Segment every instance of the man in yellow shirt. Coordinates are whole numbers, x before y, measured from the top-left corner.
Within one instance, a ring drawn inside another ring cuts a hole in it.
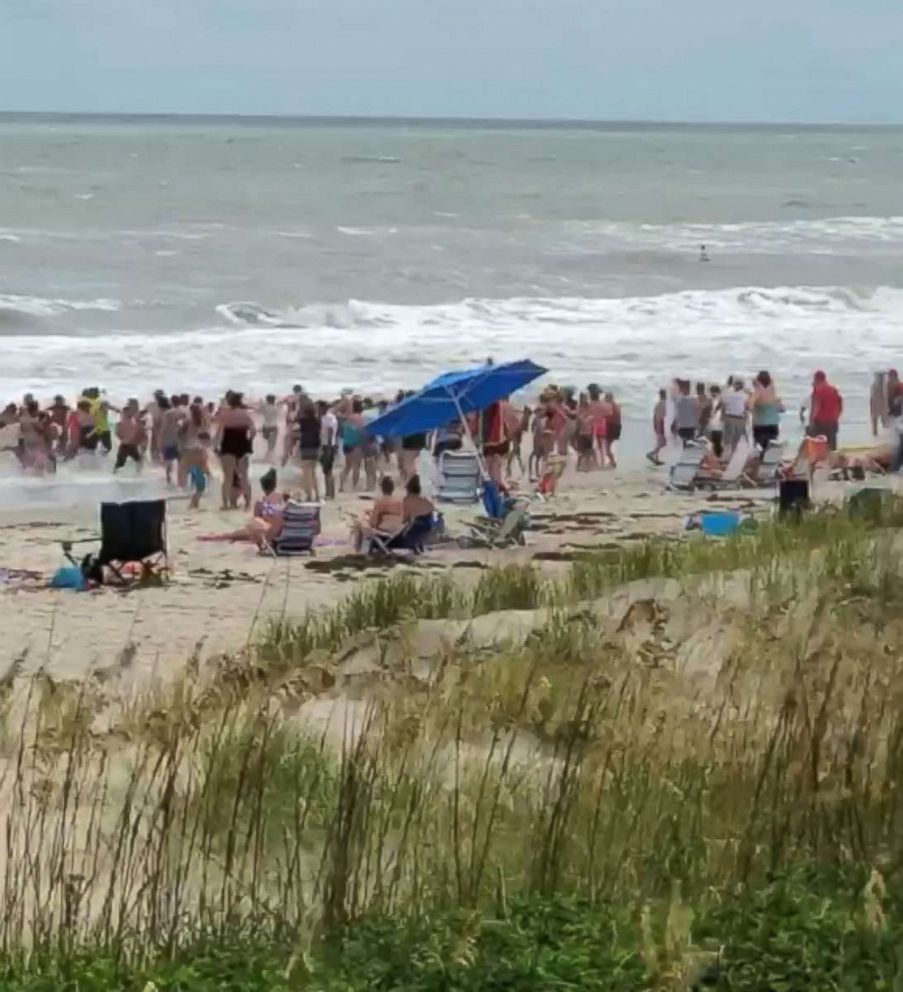
[[[98,387],[90,387],[84,391],[83,397],[90,405],[90,412],[94,420],[94,431],[95,443],[100,446],[108,453],[112,450],[112,438],[109,415],[111,407],[101,395]]]

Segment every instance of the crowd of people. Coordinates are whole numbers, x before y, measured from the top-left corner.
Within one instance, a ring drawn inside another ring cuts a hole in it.
[[[661,464],[660,453],[667,447],[669,433],[685,444],[701,440],[709,443],[716,458],[722,459],[730,455],[740,442],[750,442],[761,451],[779,438],[781,415],[787,411],[769,371],[758,372],[749,387],[741,376],[729,376],[723,390],[720,385],[697,382],[693,392],[690,380],[677,378],[672,385],[670,401],[667,390],[660,390],[653,412],[654,447],[646,457],[655,464]],[[842,400],[838,391],[828,383],[824,372],[816,372],[814,379],[809,414],[809,430],[828,437],[832,450],[836,447]],[[673,411],[669,422],[669,409]]]
[[[250,404],[239,391],[228,391],[217,403],[187,394],[168,395],[158,390],[145,405],[133,398],[117,408],[97,386],[85,389],[71,404],[61,395],[43,407],[31,393],[0,412],[0,429],[23,469],[38,474],[54,471],[58,463],[90,455],[111,455],[113,473],[132,463],[139,473],[148,462],[160,466],[169,484],[191,491],[195,507],[208,486],[214,456],[222,469],[222,508],[251,507],[249,464],[253,453],[272,464],[294,462],[300,469],[300,489],[306,500],[334,499],[337,491],[362,488],[375,493],[382,476],[395,474],[402,487],[416,474],[421,452],[457,451],[469,436],[481,452],[488,475],[503,487],[516,467],[531,479],[540,479],[551,464],[565,463],[573,451],[578,472],[616,468],[623,413],[613,393],[591,383],[583,392],[571,387],[546,386],[534,404],[517,407],[507,400],[432,432],[385,439],[368,428],[392,404],[346,391],[337,400],[315,400],[298,384],[285,397],[272,394]],[[742,440],[761,451],[779,437],[785,405],[769,372],[761,370],[750,382],[732,375],[723,386],[679,378],[658,393],[652,420],[655,444],[646,457],[656,465],[671,442],[705,441],[715,459],[726,461]],[[823,371],[814,373],[809,401],[800,413],[808,434],[825,437],[829,450],[836,450],[844,407],[842,396]],[[895,371],[876,374],[870,401],[872,426],[903,424],[903,388]],[[903,465],[903,429],[892,462]],[[411,394],[399,392],[391,403],[398,403]]]
[[[22,468],[36,474],[54,472],[58,464],[88,455],[110,455],[114,474],[131,463],[139,473],[148,462],[162,466],[167,483],[203,493],[210,474],[210,456],[217,456],[223,475],[223,508],[249,503],[248,466],[254,451],[270,463],[295,461],[301,469],[300,488],[308,500],[331,499],[344,488],[375,490],[380,474],[396,469],[402,485],[414,474],[422,451],[439,454],[460,449],[468,435],[478,444],[491,477],[500,482],[516,465],[538,477],[548,459],[576,449],[579,469],[616,466],[614,444],[621,436],[621,411],[612,394],[592,384],[583,394],[569,388],[547,387],[534,406],[515,407],[505,399],[470,417],[444,425],[434,432],[387,439],[371,433],[367,426],[390,407],[389,402],[345,392],[337,401],[313,400],[299,384],[287,396],[267,395],[259,402],[247,403],[242,393],[229,390],[217,404],[189,394],[168,395],[159,390],[144,406],[134,397],[118,408],[96,386],[85,389],[71,405],[60,395],[44,407],[29,393],[20,404],[10,403],[0,415],[0,429],[6,432],[7,449],[13,451]],[[530,434],[529,466],[524,464],[524,438]],[[392,402],[400,402],[410,394],[399,392]]]
[[[762,369],[749,384],[740,376],[731,375],[724,386],[697,381],[694,390],[687,379],[675,379],[670,390],[661,389],[654,407],[652,421],[655,444],[645,457],[654,464],[662,464],[661,452],[669,446],[669,435],[683,444],[705,442],[716,461],[725,462],[742,443],[760,455],[772,443],[780,439],[781,419],[787,408],[770,373]],[[870,394],[870,417],[873,436],[878,437],[880,428],[891,429],[895,435],[889,446],[886,469],[896,471],[903,467],[903,386],[895,369],[875,374]],[[843,396],[824,371],[818,370],[813,375],[808,401],[798,412],[806,437],[823,439],[828,452],[836,453],[844,407]],[[844,461],[838,457],[833,460],[839,465]]]

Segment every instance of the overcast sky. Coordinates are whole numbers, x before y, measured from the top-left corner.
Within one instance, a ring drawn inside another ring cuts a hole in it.
[[[401,0],[0,0],[0,106],[2,110],[527,117],[614,119],[903,122],[903,0]]]

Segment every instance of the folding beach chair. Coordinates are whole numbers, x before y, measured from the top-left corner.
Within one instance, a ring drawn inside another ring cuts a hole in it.
[[[761,456],[752,484],[756,487],[767,487],[776,486],[781,476],[783,459],[785,451],[784,443],[771,441]]]
[[[829,452],[827,438],[821,436],[804,438],[800,445],[798,452],[794,461],[787,466],[783,466],[779,474],[782,479],[807,479],[811,481],[818,465],[827,461]]]
[[[283,523],[278,537],[273,541],[267,541],[263,551],[274,556],[292,556],[306,554],[314,554],[314,541],[321,531],[320,504],[306,503],[290,500],[284,505],[282,517]]]
[[[429,537],[439,524],[438,515],[430,513],[415,518],[391,535],[374,533],[371,537],[370,553],[387,555],[400,551],[411,552],[416,555],[424,553]]]
[[[78,563],[72,556],[72,542],[63,542],[63,551],[68,559],[79,566],[87,579],[101,582],[104,567],[109,568],[123,584],[127,582],[135,575],[125,575],[127,565],[141,565],[140,579],[163,578],[169,572],[166,536],[166,500],[151,500],[120,503],[102,503],[100,508],[101,546],[99,554],[86,556]]]
[[[439,457],[438,465],[439,481],[437,499],[444,501],[465,504],[474,503],[480,498],[482,471],[478,456],[475,452],[461,452],[443,451]]]
[[[747,442],[741,441],[735,447],[729,460],[722,473],[717,476],[697,475],[694,481],[694,485],[712,490],[738,488],[752,484],[746,472],[747,463],[750,457],[750,450]]]
[[[670,490],[692,492],[697,488],[700,467],[707,450],[705,445],[689,441],[682,450],[678,459],[670,468],[668,482],[666,488]]]
[[[499,548],[514,545],[524,546],[526,542],[525,533],[529,528],[530,520],[529,508],[526,504],[512,506],[503,518],[473,521],[470,525],[471,533],[467,539],[468,546]]]

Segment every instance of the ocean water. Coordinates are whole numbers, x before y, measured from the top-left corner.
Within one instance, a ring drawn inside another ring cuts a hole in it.
[[[903,128],[575,126],[536,127],[444,123],[0,118],[0,402],[32,390],[43,397],[97,383],[113,397],[146,396],[156,387],[217,395],[231,385],[254,395],[300,383],[326,397],[347,386],[378,395],[419,384],[442,369],[483,360],[528,356],[550,367],[550,380],[579,386],[594,380],[617,392],[631,424],[645,424],[657,388],[677,374],[721,382],[728,374],[770,368],[789,407],[803,400],[813,369],[825,368],[848,397],[848,436],[865,430],[870,373],[903,362]],[[699,261],[703,242],[711,261]]]

